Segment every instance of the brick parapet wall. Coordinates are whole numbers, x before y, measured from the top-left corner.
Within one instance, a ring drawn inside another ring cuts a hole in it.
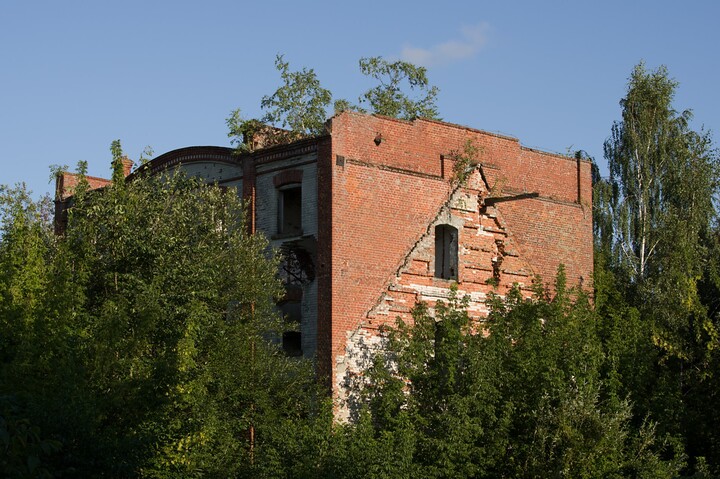
[[[448,156],[454,151],[462,151],[468,139],[480,148],[479,160],[486,167],[488,176],[499,186],[515,191],[537,191],[541,196],[578,203],[577,174],[578,163],[575,159],[522,146],[517,139],[466,127],[437,121],[421,119],[410,121],[347,112],[333,118],[331,123],[334,154],[378,165],[393,167],[435,176],[443,176],[441,156]],[[590,162],[581,160],[583,182],[590,182]],[[583,199],[590,205],[591,195],[589,188],[583,188]],[[375,143],[375,138],[380,138],[380,144]]]
[[[68,210],[79,181],[79,175],[74,173],[66,172],[61,172],[56,177],[54,219],[54,230],[55,234],[63,234],[66,228],[68,219]],[[103,188],[111,183],[111,180],[90,176],[84,176],[91,190]]]

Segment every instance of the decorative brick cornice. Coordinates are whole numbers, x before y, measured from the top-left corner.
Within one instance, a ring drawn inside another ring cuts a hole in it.
[[[320,137],[297,141],[286,145],[281,145],[253,152],[252,155],[255,159],[257,164],[262,164],[294,157],[316,152],[318,149],[318,144]]]
[[[131,179],[135,176],[142,173],[156,174],[166,169],[182,164],[197,162],[213,161],[232,165],[239,166],[240,162],[233,148],[213,146],[194,146],[173,150],[163,154],[136,169],[129,177]]]

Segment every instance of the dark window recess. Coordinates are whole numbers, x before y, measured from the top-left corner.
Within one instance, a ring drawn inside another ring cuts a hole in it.
[[[298,331],[287,331],[283,333],[282,343],[284,352],[289,356],[293,357],[302,355],[301,337],[301,333]]]
[[[281,245],[280,250],[282,254],[282,261],[280,267],[281,277],[287,285],[302,285],[311,283],[315,278],[315,268],[312,256],[302,245],[292,241],[287,241]]]
[[[296,330],[300,328],[301,318],[301,303],[298,301],[286,301],[279,306],[281,312],[288,327],[293,328],[293,330],[283,332],[282,339],[282,343],[283,349],[288,356],[302,356],[301,332]]]
[[[443,279],[458,280],[458,230],[451,225],[443,224],[435,227],[435,277]]]
[[[298,301],[287,301],[282,303],[279,307],[284,319],[286,323],[294,325],[299,325],[301,320],[301,303]]]
[[[302,197],[301,188],[298,184],[290,187],[286,187],[278,191],[278,234],[293,236],[302,234],[301,213],[302,213],[301,204]]]

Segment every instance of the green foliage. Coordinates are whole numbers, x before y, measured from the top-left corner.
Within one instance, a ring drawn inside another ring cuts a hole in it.
[[[435,86],[430,86],[427,77],[425,68],[416,66],[409,62],[401,61],[389,62],[381,57],[366,57],[359,60],[361,73],[377,80],[380,84],[364,93],[360,98],[361,103],[368,103],[372,112],[382,115],[411,120],[420,117],[435,119],[440,119],[435,102],[439,89]],[[417,98],[413,98],[404,92],[401,85],[406,82],[411,91],[418,90],[419,94]]]
[[[668,71],[663,67],[648,73],[641,62],[634,70],[630,78],[627,95],[621,102],[624,117],[613,125],[611,138],[605,143],[605,155],[609,164],[611,176],[608,182],[609,194],[603,195],[604,203],[598,206],[605,208],[612,222],[614,237],[612,246],[618,265],[623,268],[631,281],[641,283],[650,278],[656,277],[674,262],[682,262],[691,267],[700,267],[702,247],[698,248],[716,216],[712,199],[716,197],[720,172],[717,155],[706,132],[697,133],[687,127],[692,116],[690,109],[678,114],[671,106],[678,83],[668,77]]]
[[[48,450],[41,463],[51,475],[72,469],[81,477],[183,477],[204,476],[273,477],[274,458],[282,458],[281,466],[292,467],[284,447],[300,440],[288,430],[316,434],[321,424],[328,426],[309,362],[285,357],[278,345],[282,322],[275,312],[274,300],[281,292],[274,260],[267,258],[268,246],[261,236],[249,236],[244,225],[244,211],[236,193],[205,185],[198,179],[171,174],[114,183],[101,190],[76,189],[64,237],[54,238],[49,223],[23,190],[2,190],[3,233],[0,243],[0,361],[0,390],[13,396],[22,415],[7,424],[15,438],[24,423],[34,439],[25,449],[13,449],[13,458],[29,455],[44,444],[62,444],[62,450]],[[122,156],[118,145],[114,144],[114,160]]]
[[[40,436],[40,430],[29,421],[10,397],[2,396],[0,400],[0,471],[6,477],[41,478],[50,478],[54,476],[45,463],[46,459],[61,450],[61,444],[58,440],[45,439]]]
[[[564,273],[560,270],[553,299],[539,286],[534,299],[526,299],[517,288],[504,299],[494,295],[489,302],[491,311],[485,326],[472,322],[467,314],[467,300],[453,291],[447,303],[438,302],[433,313],[421,302],[413,311],[413,325],[402,323],[388,332],[388,358],[375,360],[365,392],[376,439],[409,430],[414,436],[403,456],[415,466],[413,477],[674,477],[682,463],[682,455],[657,438],[652,421],[633,427],[631,403],[611,393],[608,384],[612,365],[607,361],[593,308],[583,294],[564,290]]]
[[[11,360],[16,357],[23,345],[33,333],[37,319],[41,314],[44,295],[49,279],[45,271],[47,258],[54,240],[51,229],[49,200],[44,199],[37,203],[32,200],[28,192],[23,185],[14,188],[0,187],[0,217],[2,224],[0,231],[0,360]]]
[[[244,119],[238,109],[233,110],[226,120],[232,144],[237,145],[238,152],[247,152],[259,148],[324,134],[327,110],[332,101],[332,95],[330,91],[322,87],[313,69],[304,68],[299,71],[292,71],[282,55],[278,54],[274,63],[283,83],[272,95],[262,97],[261,106],[265,113],[260,119]],[[403,61],[389,62],[380,57],[361,58],[359,65],[362,73],[377,80],[380,84],[364,93],[359,99],[359,103],[368,103],[370,112],[393,117],[410,120],[420,117],[439,119],[436,103],[438,88],[429,84],[425,69]],[[334,101],[335,114],[347,110],[366,111],[365,109],[344,99]],[[404,83],[412,91],[418,90],[418,97],[410,96],[403,88]]]
[[[330,91],[322,87],[313,69],[304,68],[299,71],[291,71],[289,63],[285,61],[283,55],[278,54],[274,63],[283,83],[273,94],[262,98],[261,106],[265,113],[260,119],[243,119],[239,109],[233,110],[230,117],[226,120],[229,130],[228,134],[233,144],[237,144],[240,152],[253,150],[253,141],[262,135],[262,146],[269,146],[299,139],[310,136],[317,136],[324,133],[327,109],[331,102],[332,96]]]
[[[479,157],[482,152],[482,148],[475,143],[472,139],[468,139],[465,143],[462,151],[456,150],[452,150],[448,156],[454,161],[453,166],[453,174],[452,181],[453,185],[461,185],[466,183],[470,175],[473,171],[480,163]]]
[[[379,479],[392,478],[421,477],[422,471],[419,465],[413,459],[413,453],[416,448],[416,432],[405,414],[399,418],[395,428],[391,430],[377,431],[370,413],[364,410],[353,425],[336,425],[330,438],[329,451],[322,468],[312,477],[360,479],[370,478]]]
[[[269,96],[262,97],[261,106],[267,112],[261,121],[271,124],[279,125],[283,128],[287,128],[292,132],[302,136],[307,135],[318,135],[323,133],[327,107],[331,102],[332,96],[329,90],[322,88],[313,69],[304,68],[300,71],[290,71],[289,63],[284,60],[283,55],[277,55],[275,65],[280,74],[283,84],[276,92]]]
[[[111,145],[110,149],[112,154],[112,161],[111,165],[112,169],[112,180],[114,184],[119,185],[124,184],[125,180],[123,160],[122,150],[120,140],[114,140]]]
[[[45,270],[47,258],[53,243],[49,212],[49,201],[45,198],[36,204],[22,185],[14,188],[0,187],[0,218],[2,222],[0,233],[0,392],[0,474],[4,477],[52,477],[46,461],[61,447],[59,442],[43,434],[35,421],[31,421],[14,396],[15,391],[3,379],[4,366],[10,363],[21,364],[27,360],[27,353],[42,354],[42,350],[31,344],[38,331],[43,310],[44,297],[49,279]],[[21,375],[18,381],[27,381]]]
[[[604,148],[611,175],[607,180],[594,173],[594,212],[596,253],[595,282],[597,312],[602,319],[601,333],[609,361],[613,394],[632,398],[634,418],[651,417],[657,422],[658,433],[672,438],[689,456],[687,473],[705,470],[720,474],[720,443],[715,432],[720,426],[713,402],[717,395],[720,353],[719,279],[717,275],[718,241],[717,204],[720,182],[720,163],[709,133],[690,130],[691,111],[687,110],[679,113],[672,106],[678,83],[670,78],[664,66],[649,72],[641,62],[632,72],[626,96],[621,102],[622,120],[614,124]]]
[[[143,150],[140,155],[139,160],[139,165],[143,165],[150,161],[154,155],[154,151],[152,147],[148,145]]]
[[[248,152],[252,150],[252,139],[255,132],[262,125],[259,120],[248,120],[244,119],[239,108],[232,110],[230,115],[226,120],[226,124],[228,128],[228,135],[231,144],[236,146],[238,152]]]

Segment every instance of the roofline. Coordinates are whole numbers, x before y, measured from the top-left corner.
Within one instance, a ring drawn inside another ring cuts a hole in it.
[[[408,120],[377,114],[369,114],[350,110],[346,110],[330,117],[330,121],[331,119],[344,114],[350,114],[368,117],[375,117],[384,120],[413,125],[418,122],[423,122],[432,123],[452,128],[464,130],[470,132],[494,137],[518,143],[520,149],[549,155],[571,161],[578,161],[575,157],[553,151],[546,150],[539,148],[523,145],[517,137],[501,133],[484,130],[463,125],[429,118],[419,117],[413,120]],[[592,160],[585,158],[580,158],[582,162],[592,163]]]
[[[181,164],[210,161],[221,162],[241,167],[243,158],[253,157],[257,159],[258,163],[270,162],[317,150],[317,144],[331,136],[326,134],[266,148],[259,149],[252,152],[238,152],[236,148],[217,146],[190,146],[172,150],[152,159],[139,167],[127,177],[130,181],[139,175],[148,172],[154,174],[171,167]]]
[[[141,165],[126,178],[132,180],[137,176],[146,172],[155,173],[181,163],[186,164],[188,163],[212,161],[221,162],[236,165],[238,164],[234,149],[229,147],[213,146],[190,146],[169,151]]]

